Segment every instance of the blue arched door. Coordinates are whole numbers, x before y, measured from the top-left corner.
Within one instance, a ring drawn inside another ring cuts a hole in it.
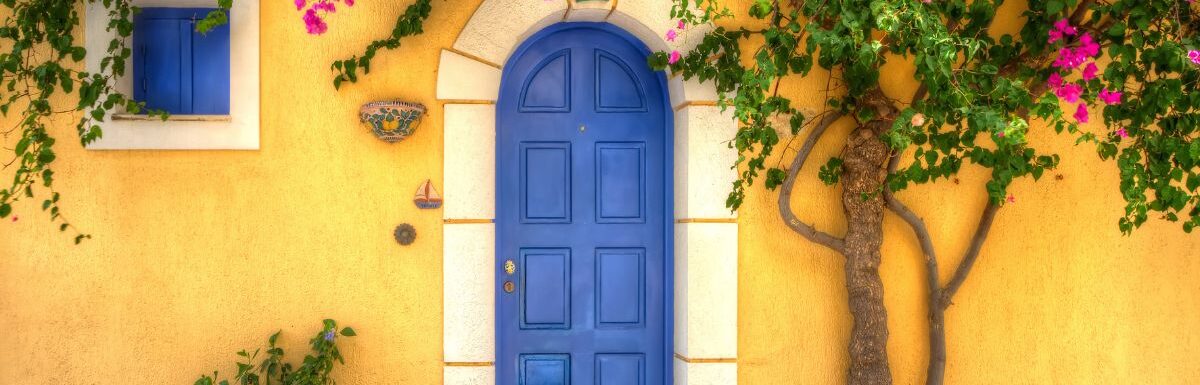
[[[671,118],[663,74],[652,71],[645,62],[649,51],[624,31],[604,23],[562,23],[535,34],[515,52],[505,68],[497,110],[497,382],[501,385],[660,385],[670,382],[671,305],[670,200]]]

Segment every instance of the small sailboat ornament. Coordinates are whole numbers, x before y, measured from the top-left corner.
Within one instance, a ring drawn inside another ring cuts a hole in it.
[[[419,188],[416,193],[414,200],[414,202],[419,208],[426,209],[435,209],[442,206],[442,198],[434,188],[430,180],[427,179]]]

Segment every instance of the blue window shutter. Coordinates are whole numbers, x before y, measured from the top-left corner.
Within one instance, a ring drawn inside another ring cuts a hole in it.
[[[202,34],[192,31],[192,39],[191,76],[194,85],[192,89],[193,114],[224,115],[229,114],[230,94],[230,30],[229,25],[225,24],[211,30],[206,34]]]
[[[146,102],[146,108],[164,110],[174,113],[183,113],[181,86],[183,71],[182,51],[181,42],[185,36],[181,36],[180,30],[187,27],[178,19],[162,19],[144,18],[135,24],[135,71],[134,98]]]
[[[195,21],[204,17],[212,9],[196,8],[144,8],[135,18],[133,59],[134,99],[145,102],[148,109],[164,110],[173,114],[211,114],[224,115],[229,113],[230,45],[230,31],[228,23],[213,29],[206,34],[195,32]]]

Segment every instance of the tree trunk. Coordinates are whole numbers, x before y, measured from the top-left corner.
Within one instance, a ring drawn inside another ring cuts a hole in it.
[[[852,131],[843,151],[842,194],[843,207],[847,221],[847,231],[844,245],[846,284],[849,296],[849,305],[854,321],[849,347],[850,360],[848,385],[888,385],[892,383],[886,347],[888,337],[887,316],[883,300],[883,287],[879,272],[883,234],[882,221],[885,202],[880,192],[885,179],[889,150],[877,135],[888,127],[884,122],[873,121]]]
[[[944,382],[946,359],[946,342],[944,317],[945,311],[940,302],[940,294],[930,296],[930,328],[929,332],[930,350],[930,359],[927,371],[927,378],[926,385],[942,385]]]

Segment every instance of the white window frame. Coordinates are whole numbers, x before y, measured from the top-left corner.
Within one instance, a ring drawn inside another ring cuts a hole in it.
[[[143,115],[114,114],[100,124],[102,137],[86,147],[92,150],[258,150],[260,145],[260,0],[237,0],[230,11],[230,115],[172,115],[168,120],[150,119]],[[109,17],[102,4],[98,2],[87,4],[85,24],[85,47],[89,54],[84,62],[89,72],[99,72],[101,60],[115,34],[105,31]],[[133,0],[132,5],[139,7],[213,8],[216,0]],[[126,67],[126,74],[115,82],[116,90],[132,97],[132,60]]]

